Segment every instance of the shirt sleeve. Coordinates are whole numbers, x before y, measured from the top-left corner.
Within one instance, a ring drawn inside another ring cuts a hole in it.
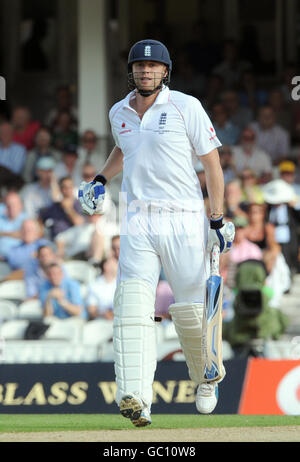
[[[217,137],[215,130],[211,121],[200,102],[200,101],[193,97],[191,97],[187,110],[186,121],[187,127],[187,132],[190,140],[192,144],[196,155],[201,156],[207,154],[213,150],[221,146],[221,143]]]
[[[120,148],[120,145],[117,134],[114,128],[113,123],[113,115],[114,115],[116,111],[115,112],[114,106],[110,111],[109,113],[109,117],[111,128],[112,135],[116,146]]]

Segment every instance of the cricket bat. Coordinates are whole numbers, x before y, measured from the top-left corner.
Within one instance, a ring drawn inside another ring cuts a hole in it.
[[[204,367],[204,381],[208,382],[220,380],[224,375],[222,356],[222,315],[223,293],[223,279],[220,275],[219,270],[219,261],[220,251],[219,246],[215,245],[212,250],[211,254],[210,269],[210,275],[206,284],[206,292],[203,319],[202,328],[202,333],[203,351],[205,360]]]

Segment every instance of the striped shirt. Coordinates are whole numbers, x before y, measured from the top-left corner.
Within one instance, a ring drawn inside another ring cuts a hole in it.
[[[20,174],[22,170],[25,163],[26,157],[26,149],[21,145],[17,143],[12,142],[8,147],[2,147],[2,143],[0,143],[0,166],[6,167],[8,169],[12,172],[16,174]]]

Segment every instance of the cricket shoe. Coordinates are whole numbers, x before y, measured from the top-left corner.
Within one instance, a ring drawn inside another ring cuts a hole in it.
[[[120,404],[120,411],[122,415],[126,418],[130,418],[131,422],[137,427],[141,427],[149,425],[152,423],[149,410],[147,406],[140,397],[132,393],[128,393],[122,397]]]
[[[198,387],[196,397],[196,407],[199,413],[204,414],[210,414],[215,408],[217,404],[218,400],[218,384],[213,382],[202,383]]]

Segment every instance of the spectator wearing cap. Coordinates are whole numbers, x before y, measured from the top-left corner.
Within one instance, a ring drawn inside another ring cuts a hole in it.
[[[18,175],[22,172],[26,159],[26,150],[23,145],[13,140],[13,125],[7,122],[3,122],[0,126],[0,166],[3,166],[11,172]]]
[[[42,157],[51,157],[55,160],[58,160],[60,158],[60,154],[51,146],[51,142],[52,138],[50,131],[45,127],[41,127],[36,134],[33,149],[28,152],[27,155],[25,167],[23,174],[23,178],[27,183],[35,181],[37,179],[36,174],[36,167],[38,160]]]
[[[249,125],[255,131],[257,145],[269,155],[273,165],[276,165],[287,156],[290,151],[290,135],[285,129],[276,123],[276,116],[274,110],[271,106],[266,105],[266,106],[260,108],[258,115],[258,121],[253,122]]]
[[[36,174],[39,181],[25,185],[21,193],[23,199],[25,211],[27,212],[29,216],[34,218],[38,217],[40,209],[51,205],[56,200],[60,199],[60,193],[57,181],[54,175],[55,162],[52,157],[41,157],[38,161],[36,167]]]
[[[212,119],[214,123],[214,127],[216,132],[216,134],[222,144],[233,145],[237,144],[240,134],[240,128],[231,122],[225,108],[223,104],[217,102],[212,108]]]
[[[34,139],[36,134],[40,127],[40,122],[36,121],[32,121],[31,114],[30,110],[27,107],[19,106],[14,109],[12,116],[12,123],[14,131],[13,137],[14,141],[21,144],[28,150],[32,149],[34,145]]]
[[[64,273],[62,266],[56,262],[52,262],[46,268],[47,280],[41,285],[39,292],[39,297],[42,304],[44,317],[55,317],[61,319],[65,319],[74,316],[86,318],[86,313],[83,307],[83,302],[80,291],[80,286],[79,282],[68,277]]]
[[[55,202],[48,207],[41,209],[39,213],[39,217],[43,224],[49,229],[51,238],[54,239],[60,233],[74,226],[78,226],[84,223],[84,218],[81,213],[82,210],[79,202],[74,196],[74,185],[71,177],[65,177],[60,179],[59,183],[62,199],[59,201]]]
[[[295,209],[300,209],[300,185],[296,180],[296,166],[294,162],[289,160],[287,160],[280,163],[278,169],[279,167],[279,172],[280,178],[293,187],[295,194],[298,198],[295,204]]]
[[[62,153],[62,157],[61,161],[56,164],[54,171],[55,177],[59,180],[67,176],[71,177],[74,183],[75,189],[74,194],[76,195],[77,191],[76,191],[80,184],[82,180],[81,171],[82,167],[78,159],[78,154],[76,145],[71,144],[64,147]]]
[[[57,117],[55,128],[53,132],[53,145],[56,149],[60,150],[64,149],[65,146],[70,145],[78,145],[78,136],[76,131],[72,127],[72,117],[68,111],[64,110],[59,113]]]
[[[78,150],[79,162],[83,165],[87,163],[93,165],[97,172],[101,170],[105,162],[107,157],[103,150],[101,150],[101,144],[96,134],[93,130],[85,130],[81,138],[81,144]]]
[[[250,128],[246,128],[242,131],[240,139],[240,143],[232,148],[233,154],[234,163],[238,174],[242,174],[241,173],[245,168],[253,170],[260,181],[265,182],[270,181],[272,174],[272,164],[270,156],[262,149],[257,146],[256,141],[256,135],[254,130]]]

